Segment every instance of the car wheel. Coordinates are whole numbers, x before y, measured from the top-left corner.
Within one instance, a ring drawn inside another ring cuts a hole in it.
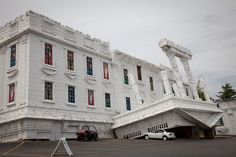
[[[164,135],[162,139],[164,140],[162,141],[167,141],[168,138],[165,136]]]
[[[87,136],[85,136],[84,139],[85,143],[86,142],[89,140]]]
[[[145,135],[145,140],[148,140],[149,138],[149,136],[147,135]]]
[[[98,136],[95,136],[95,141],[98,141]]]

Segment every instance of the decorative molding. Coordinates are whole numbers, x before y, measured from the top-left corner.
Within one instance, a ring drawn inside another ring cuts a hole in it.
[[[16,75],[18,72],[18,68],[17,67],[13,67],[13,68],[8,69],[7,73],[6,71],[8,77],[12,77]]]
[[[161,71],[161,67],[158,66],[154,64],[150,63],[146,61],[132,56],[118,50],[115,50],[114,53],[114,55],[120,59],[122,61],[130,64],[130,63],[134,64],[138,64],[143,67],[146,67],[144,68],[154,72],[159,72]]]
[[[15,102],[7,103],[7,107],[11,107],[16,105],[16,102],[14,101]]]
[[[68,78],[73,79],[74,79],[78,76],[77,75],[75,72],[71,71],[68,71],[68,70],[64,73]]]
[[[174,42],[171,41],[166,39],[161,39],[159,43],[159,47],[165,50],[162,51],[165,51],[170,48],[172,48],[176,49],[176,53],[177,51],[179,55],[184,56],[190,59],[191,59],[192,55],[191,51],[190,50],[179,45],[174,43]]]
[[[54,100],[49,100],[43,99],[43,103],[46,103],[55,104]]]
[[[16,34],[17,32],[18,34],[18,21],[12,21],[14,22],[10,23],[10,36],[12,36]]]
[[[44,65],[41,67],[41,69],[45,74],[52,75],[56,74],[56,68],[52,66]]]
[[[6,46],[2,46],[4,47],[1,47],[0,52],[1,55],[5,54],[7,50]]]
[[[105,80],[104,78],[103,83],[106,87],[110,87],[112,84],[113,83],[109,80]]]
[[[27,37],[25,37],[21,39],[21,44],[26,44],[27,42]]]
[[[43,20],[42,24],[41,28],[42,26],[42,31],[48,33],[52,35],[55,35],[55,26],[53,22],[47,20]]]
[[[76,43],[75,38],[75,32],[73,30],[65,29],[64,32],[64,39],[74,43]]]
[[[87,83],[91,84],[95,84],[96,82],[96,78],[93,76],[89,76],[87,75],[84,79]]]

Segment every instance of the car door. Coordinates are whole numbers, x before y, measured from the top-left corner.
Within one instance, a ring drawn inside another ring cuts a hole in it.
[[[163,130],[157,130],[155,134],[155,138],[161,139],[163,135]]]
[[[149,134],[150,139],[151,138],[156,138],[155,135],[155,133],[151,132]]]

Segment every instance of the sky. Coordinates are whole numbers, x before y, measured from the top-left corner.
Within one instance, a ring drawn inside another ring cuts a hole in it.
[[[37,12],[84,33],[89,34],[93,37],[109,42],[112,50],[117,49],[134,56],[155,64],[162,64],[170,66],[168,59],[159,47],[158,43],[163,37],[173,41],[186,48],[190,49],[193,55],[193,59],[189,61],[195,81],[196,83],[201,75],[206,80],[206,88],[212,98],[220,91],[222,85],[228,82],[236,89],[236,0],[0,0],[0,27],[6,23],[29,10]],[[179,64],[180,69],[184,79],[183,66]]]

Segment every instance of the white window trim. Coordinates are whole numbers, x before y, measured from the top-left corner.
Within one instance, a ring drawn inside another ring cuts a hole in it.
[[[77,106],[77,105],[76,101],[77,103],[76,98],[76,86],[71,84],[66,84],[66,92],[67,90],[66,101],[67,103],[65,104],[73,106]],[[75,91],[75,103],[73,103],[69,102],[68,95],[68,87],[70,86],[74,87]]]
[[[56,61],[55,56],[56,58],[55,54],[56,46],[54,43],[55,42],[49,41],[45,41],[47,40],[42,41],[41,39],[41,46],[42,52],[41,59],[42,63],[42,67],[44,67],[48,69],[51,68],[49,69],[55,70],[56,68]],[[51,44],[52,46],[52,54],[53,56],[52,60],[53,64],[52,65],[46,64],[45,63],[45,44]]]
[[[54,86],[55,82],[51,80],[43,80],[43,87],[41,88],[43,88],[42,92],[43,90],[42,94],[43,92],[42,98],[43,96],[43,103],[48,103],[55,104],[55,84]],[[45,99],[45,82],[51,82],[53,87],[53,92],[52,90],[53,94],[52,100],[49,100]]]
[[[105,82],[110,83],[111,81],[111,66],[109,61],[101,60],[102,64],[101,66],[102,68],[102,80]],[[104,76],[104,70],[103,63],[107,63],[108,65],[108,75],[109,79],[105,79]]]
[[[112,110],[112,96],[111,92],[103,92],[104,100],[104,109]],[[110,94],[110,107],[106,107],[106,103],[105,96],[106,93]]]
[[[95,99],[96,101],[95,96],[95,89],[93,88],[87,88],[86,87],[87,92],[86,96],[87,94],[86,100],[87,98],[86,103],[87,101],[87,107],[90,108],[96,108],[96,106]],[[89,105],[88,98],[88,90],[93,90],[94,100],[94,105],[92,106],[93,105]]]
[[[85,73],[83,74],[85,74],[85,78],[94,78],[95,80],[96,76],[96,71],[94,67],[95,59],[93,56],[89,55],[84,55],[84,64],[85,68],[83,69],[85,69]],[[93,75],[88,75],[87,72],[87,57],[92,58],[92,65]]]
[[[66,64],[65,65],[66,73],[72,74],[76,74],[77,68],[77,62],[76,55],[76,51],[71,49],[65,48],[64,47],[66,62],[65,61]],[[68,53],[68,50],[69,51],[73,52],[74,58],[74,70],[69,70],[67,65],[68,65],[67,61],[68,63],[68,57],[67,59],[68,55],[67,57]]]
[[[125,104],[125,111],[132,111],[132,107],[131,98],[130,96],[124,96]],[[126,97],[130,98],[130,110],[127,110],[127,106]]]
[[[8,70],[6,71],[10,72],[18,69],[18,59],[19,55],[18,57],[19,49],[19,41],[17,41],[19,40],[15,41],[11,43],[7,46],[8,58],[8,60],[7,65],[8,63],[7,67],[8,65]],[[16,61],[15,66],[11,67],[10,66],[11,51],[11,46],[14,46],[12,45],[16,45]]]
[[[10,106],[16,105],[17,91],[17,81],[13,82],[9,82],[7,85],[7,104],[8,108]],[[15,90],[14,101],[13,102],[9,102],[9,85],[11,84],[15,84]]]

